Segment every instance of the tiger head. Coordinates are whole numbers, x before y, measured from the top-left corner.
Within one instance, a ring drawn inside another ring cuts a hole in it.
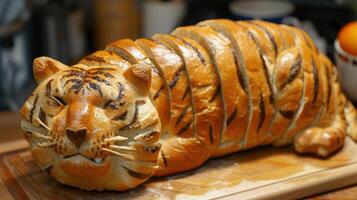
[[[123,190],[134,187],[148,179],[157,169],[157,159],[160,148],[159,138],[160,134],[160,121],[156,110],[148,96],[151,80],[151,69],[146,66],[136,64],[124,69],[117,66],[89,66],[78,64],[70,67],[50,58],[41,57],[34,60],[33,71],[38,85],[33,93],[24,104],[20,112],[23,119],[21,126],[30,145],[31,151],[34,159],[40,167],[48,172],[60,182],[90,190],[95,189]]]

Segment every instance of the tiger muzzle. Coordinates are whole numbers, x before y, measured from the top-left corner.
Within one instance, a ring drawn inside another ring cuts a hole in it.
[[[67,128],[66,133],[67,137],[78,147],[76,148],[79,148],[81,144],[82,144],[85,139],[87,134],[87,130],[86,129],[82,129],[75,131],[68,129]]]

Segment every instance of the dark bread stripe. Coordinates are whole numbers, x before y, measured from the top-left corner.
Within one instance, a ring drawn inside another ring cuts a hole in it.
[[[109,51],[107,52],[112,52],[123,58],[123,59],[127,61],[131,64],[136,64],[139,63],[135,60],[137,59],[131,58],[131,54],[125,50],[126,49],[120,47],[116,45],[114,45],[109,48],[105,50]]]
[[[39,112],[39,118],[46,126],[47,124],[46,114],[42,108],[43,107],[40,107]]]
[[[93,75],[98,75],[99,74],[105,76],[107,78],[116,78],[111,74],[109,73],[104,71],[98,70],[99,71],[91,72],[90,70],[90,74]]]
[[[136,101],[135,105],[135,109],[133,117],[131,121],[126,125],[119,130],[126,130],[130,129],[133,124],[137,121],[138,113],[138,107],[139,105]]]
[[[269,99],[270,103],[273,103],[274,101],[273,89],[271,81],[269,77],[270,77],[268,71],[267,65],[263,55],[264,55],[261,45],[259,41],[256,37],[252,32],[248,31],[248,34],[249,36],[255,44],[259,52],[260,59],[263,65],[263,69],[265,78],[267,82],[269,89],[269,95],[270,93]]]
[[[302,31],[303,38],[308,47],[312,50],[314,50],[312,46],[304,33]]]
[[[53,98],[57,101],[55,101],[58,105],[59,106],[58,102],[59,103],[62,105],[67,105],[66,101],[62,98],[58,96],[53,96]]]
[[[73,92],[76,94],[77,94],[81,91],[79,90],[82,90],[84,85],[82,82],[75,82],[77,83],[73,84],[69,90],[75,91]],[[89,89],[88,86],[87,89]]]
[[[174,75],[173,79],[169,82],[169,88],[172,89],[175,87],[179,79],[182,74],[184,68],[182,65],[174,74]]]
[[[119,115],[115,116],[112,120],[118,121],[119,120],[124,121],[126,119],[127,115],[127,111],[125,111],[125,112]]]
[[[152,52],[152,49],[147,44],[143,44],[143,42],[139,40],[136,40],[135,42],[138,47],[146,56],[149,60],[151,64],[152,69],[154,70],[156,74],[158,74],[160,78],[160,83],[162,80],[162,84],[159,89],[155,94],[153,97],[154,100],[158,98],[164,90],[164,94],[169,98],[169,102],[168,103],[171,110],[171,100],[172,102],[171,95],[171,91],[169,87],[168,80],[165,79],[165,74],[162,70],[161,67],[154,57],[155,57]],[[153,40],[148,40],[151,41]]]
[[[276,55],[278,55],[278,50],[277,43],[273,35],[274,34],[271,34],[269,30],[265,27],[252,21],[248,21],[246,22],[254,25],[262,29],[268,37],[273,47],[275,54]]]
[[[213,144],[214,140],[213,132],[213,128],[210,122],[209,125],[209,139],[211,144]]]
[[[108,86],[112,86],[111,85],[110,81],[103,79],[98,76],[93,76],[95,77],[88,77],[90,78],[97,81],[97,82],[102,83],[103,83]]]
[[[220,94],[221,94],[221,85],[220,84],[216,86],[215,92],[210,99],[209,102],[213,102],[216,97]]]
[[[153,145],[149,145],[145,147],[144,148],[144,149],[146,152],[154,154],[155,153],[160,150],[161,146],[161,145],[162,144],[158,143]]]
[[[263,124],[266,117],[265,107],[264,100],[261,92],[259,99],[260,117],[259,115],[259,122],[257,127],[257,131],[259,134],[260,128],[261,130]]]
[[[62,79],[65,78],[69,78],[71,79],[66,80],[64,84],[65,87],[68,83],[73,83],[73,84],[70,88],[70,90],[73,90],[75,94],[79,93],[83,88],[86,83],[89,83],[89,87],[90,88],[86,87],[87,89],[91,88],[96,91],[101,95],[99,96],[103,96],[102,90],[100,85],[91,81],[95,80],[99,83],[103,83],[108,86],[112,85],[111,84],[109,80],[103,79],[98,76],[95,75],[98,74],[102,74],[105,76],[113,76],[108,73],[102,71],[112,70],[114,69],[109,68],[104,68],[100,70],[99,67],[98,69],[94,69],[86,71],[84,70],[81,71],[77,70],[69,70],[67,71],[69,74],[63,76]],[[76,78],[70,78],[70,77],[74,76]]]
[[[118,81],[119,90],[117,98],[118,102],[119,101],[123,98],[124,94],[125,89],[126,90],[124,85],[119,82]]]
[[[161,152],[160,151],[162,159],[165,167],[167,167],[168,166],[167,159],[163,151],[162,149]]]
[[[219,134],[221,139],[225,128],[227,115],[226,111],[226,107],[222,93],[222,82],[220,73],[219,68],[220,67],[217,62],[216,48],[212,43],[213,41],[220,42],[218,35],[213,37],[206,37],[205,34],[199,33],[202,32],[196,29],[192,30],[183,28],[182,32],[178,30],[174,31],[173,34],[182,36],[180,38],[188,38],[193,41],[191,44],[196,45],[200,48],[202,48],[203,52],[207,53],[207,60],[211,66],[208,67],[213,66],[214,74],[217,78],[217,85],[213,85],[213,93],[208,101],[211,103],[215,101],[216,97],[220,98],[222,105],[223,112],[220,121],[218,125],[219,127]],[[192,48],[195,52],[200,52],[200,49]],[[201,60],[201,61],[203,65],[203,60]],[[193,128],[195,129],[195,124]],[[193,45],[188,45],[191,46]]]
[[[72,69],[64,71],[67,73],[67,74],[63,76],[62,75],[62,79],[74,76],[75,77],[83,77],[85,74],[83,70],[84,69],[79,68],[81,69]]]
[[[228,127],[230,123],[234,120],[237,114],[237,108],[235,107],[234,111],[230,114],[226,121],[226,126]]]
[[[169,35],[179,40],[184,43],[184,44],[188,46],[194,51],[195,51],[196,54],[199,58],[201,63],[204,64],[206,63],[205,58],[203,56],[196,47],[184,39],[178,36],[173,35]]]
[[[91,73],[93,72],[104,71],[114,71],[115,69],[108,67],[99,67],[95,68],[92,68],[87,71]],[[80,69],[83,70],[85,69]]]
[[[71,78],[71,79],[66,80],[64,84],[65,87],[68,83],[78,84],[81,84],[82,82],[82,80],[80,79],[75,78]]]
[[[190,99],[189,97],[190,104],[187,104],[182,111],[180,115],[179,115],[175,124],[175,126],[178,126],[190,110],[192,113],[192,119],[191,117],[192,123],[192,130],[194,137],[196,134],[196,107],[194,101],[194,97],[192,97],[192,91],[193,91],[192,87],[193,81],[191,76],[190,75],[188,66],[189,67],[193,67],[187,65],[187,61],[184,54],[181,49],[184,47],[179,47],[180,45],[173,41],[171,40],[178,40],[182,42],[182,40],[177,37],[175,37],[168,39],[172,42],[169,42],[165,40],[161,41],[161,42],[169,48],[172,49],[173,53],[174,53],[180,57],[183,63],[181,67],[183,72],[187,79],[185,90],[181,98],[181,102],[182,101],[189,95]],[[184,48],[187,49],[186,45]],[[182,43],[186,44],[185,42]]]
[[[318,50],[317,46],[313,43],[310,43],[310,39],[309,41],[307,37],[309,37],[305,31],[302,31],[302,34],[305,41],[307,45],[310,49],[314,51],[314,53],[318,54]]]
[[[193,121],[192,120],[186,124],[183,128],[182,127],[180,131],[179,129],[179,133],[178,131],[177,135],[180,135],[186,131],[191,127]]]
[[[279,110],[279,113],[284,117],[288,119],[292,119],[294,116],[295,112],[293,111],[287,111]]]
[[[136,172],[124,166],[122,166],[123,170],[124,168],[128,174],[133,177],[139,179],[146,179],[150,177],[151,175],[152,174],[147,174]]]
[[[66,78],[75,77],[71,79],[75,79],[78,78],[85,79],[85,78],[97,80],[98,82],[102,82],[106,84],[106,85],[110,85],[110,82],[107,80],[103,79],[96,75],[102,75],[108,78],[114,78],[114,76],[107,72],[104,71],[111,70],[113,70],[110,68],[105,69],[107,68],[102,69],[96,68],[87,71],[83,70],[82,71],[76,70],[71,70],[66,72],[69,74],[64,75],[61,79]]]
[[[33,115],[34,111],[36,108],[39,97],[39,96],[40,95],[36,94],[33,104],[33,106],[30,111],[29,118],[31,123],[33,120]]]
[[[173,78],[169,83],[168,85],[170,89],[173,89],[176,85],[179,79],[184,72],[185,72],[186,76],[188,76],[187,72],[186,71],[186,67],[184,66],[185,64],[183,59],[183,65],[179,67],[179,69],[174,73],[174,77]],[[151,41],[161,45],[167,50],[174,54],[178,56],[182,59],[180,55],[174,50],[169,46],[165,44],[165,43],[158,40],[154,40],[150,39]]]
[[[89,85],[89,87],[98,92],[101,97],[103,97],[103,93],[101,89],[101,86],[99,84],[92,82],[90,82]]]
[[[105,109],[109,107],[109,108],[113,109],[117,109],[120,107],[118,105],[115,101],[109,100],[104,104],[103,108]]]
[[[110,48],[106,49],[107,51],[111,53],[115,53],[117,55],[121,57],[125,60],[129,62],[129,63],[133,65],[133,64],[142,63],[142,61],[135,58],[128,52],[125,49],[115,45]],[[162,77],[160,72],[150,58],[148,58],[146,54],[145,55],[141,48],[141,51],[146,57],[148,59],[151,61],[150,66],[152,70],[155,74],[159,74],[161,78]],[[139,47],[135,47],[138,48],[139,50]]]
[[[164,85],[165,84],[161,85],[159,89],[155,94],[153,97],[154,100],[159,97],[161,93],[164,89]]]
[[[182,102],[186,97],[190,91],[190,87],[189,84],[186,88],[184,93],[181,99]]]
[[[178,117],[176,122],[175,125],[176,126],[180,123],[188,112],[189,110],[190,107],[191,109],[191,105],[187,105],[183,110]]]
[[[283,85],[282,89],[283,88],[285,87],[285,86],[290,84],[298,75],[301,68],[302,59],[300,54],[299,53],[298,57],[297,57],[295,62],[290,69],[289,73],[289,77],[288,78]]]
[[[314,104],[316,102],[319,91],[319,84],[320,86],[319,80],[316,62],[314,58],[312,58],[313,73],[314,79],[314,94],[313,101],[312,103]]]
[[[48,81],[46,85],[46,96],[49,98],[51,98],[52,94],[51,96],[52,87],[51,89],[52,85],[51,86],[53,79],[52,79]]]
[[[213,27],[211,28],[215,29],[213,30],[219,33],[229,41],[230,41],[229,46],[230,50],[231,48],[231,53],[233,56],[234,61],[237,75],[237,78],[240,85],[247,94],[248,94],[248,89],[249,85],[246,77],[242,74],[241,69],[242,69],[238,62],[239,58],[237,56],[234,52],[234,49],[232,45],[233,41],[231,41],[230,37],[227,37],[225,33],[221,30],[217,29]],[[240,24],[236,24],[239,26],[240,26]]]
[[[91,55],[85,57],[84,60],[92,62],[92,61],[95,62],[99,63],[103,63],[110,64],[108,63],[101,57],[91,54]]]
[[[245,79],[246,77],[242,74],[240,65],[239,64],[237,56],[234,52],[234,50],[231,46],[232,50],[232,52],[234,60],[236,67],[237,78],[240,85],[243,89],[246,94],[248,94],[248,87],[249,87],[247,83],[247,81],[245,81]]]

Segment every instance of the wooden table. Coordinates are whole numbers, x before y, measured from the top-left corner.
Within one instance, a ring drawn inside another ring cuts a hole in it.
[[[21,140],[23,139],[23,135],[19,125],[20,118],[19,118],[18,114],[11,112],[0,112],[0,147],[5,145],[10,142],[17,140]],[[357,198],[357,185],[338,190],[329,192],[324,194],[322,194],[308,198],[308,199],[315,200],[345,199],[349,199],[353,200]]]

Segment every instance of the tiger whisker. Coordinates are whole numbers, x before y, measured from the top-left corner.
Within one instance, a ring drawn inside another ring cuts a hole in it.
[[[106,138],[104,140],[105,142],[112,141],[125,141],[129,139],[127,137],[119,136],[114,136],[116,137]]]
[[[46,136],[42,134],[35,132],[31,132],[33,136],[40,138],[49,140],[50,139],[52,138],[50,136]]]
[[[58,103],[59,105],[63,105],[63,103],[59,101],[59,100],[52,96],[51,95],[51,99],[52,99]]]
[[[132,147],[128,146],[123,146],[113,145],[108,146],[112,149],[117,150],[124,150],[135,151],[136,149]]]
[[[102,130],[100,129],[94,129],[96,130],[92,131],[92,133],[96,133]]]
[[[123,158],[125,158],[127,160],[135,160],[135,157],[131,155],[125,154],[120,153],[110,149],[106,148],[102,148],[102,150],[110,153],[120,157]]]
[[[50,130],[48,126],[43,123],[39,118],[36,118],[36,121],[46,129],[49,131]]]
[[[36,146],[44,148],[49,147],[55,145],[55,143],[52,143],[45,142],[41,143],[37,143]]]

